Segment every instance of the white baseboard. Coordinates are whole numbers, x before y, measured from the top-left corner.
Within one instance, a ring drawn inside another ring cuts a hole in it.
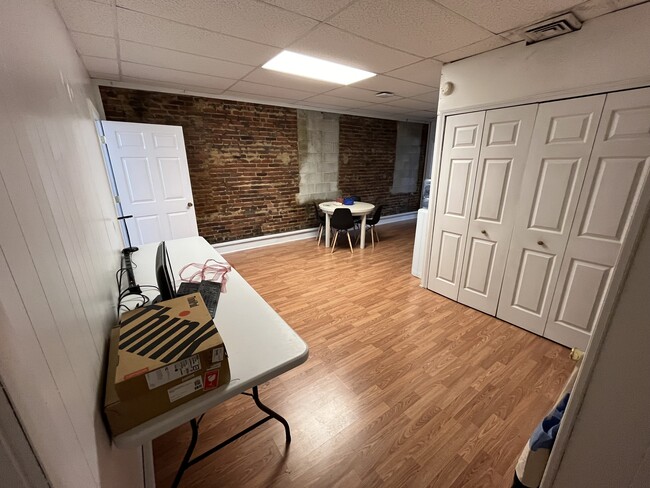
[[[317,237],[318,228],[309,228],[300,230],[236,240],[212,245],[221,254],[225,254],[240,251],[258,248]],[[417,211],[409,212],[382,217],[378,226],[396,222],[414,220],[417,218]]]

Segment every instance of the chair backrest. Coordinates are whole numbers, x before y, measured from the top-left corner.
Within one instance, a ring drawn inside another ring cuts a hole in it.
[[[338,208],[334,210],[334,211],[332,216],[330,220],[330,224],[333,228],[341,230],[344,229],[348,229],[354,227],[354,220],[352,215],[350,209],[344,208]]]
[[[383,207],[383,205],[378,205],[380,206],[377,206],[373,215],[371,219],[369,219],[368,224],[369,225],[376,225],[380,220]]]
[[[320,209],[316,201],[312,201],[313,205],[316,219],[320,222],[324,221],[324,216],[321,214]]]

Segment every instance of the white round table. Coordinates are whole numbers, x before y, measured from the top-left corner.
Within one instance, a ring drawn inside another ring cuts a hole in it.
[[[319,203],[319,208],[326,214],[326,221],[325,228],[326,232],[325,237],[325,243],[326,247],[330,246],[331,233],[330,228],[330,218],[336,208],[346,208],[350,210],[353,216],[361,216],[362,218],[361,226],[360,245],[361,249],[365,248],[366,219],[368,214],[376,207],[372,204],[364,202],[356,202],[352,205],[347,205],[333,201]]]

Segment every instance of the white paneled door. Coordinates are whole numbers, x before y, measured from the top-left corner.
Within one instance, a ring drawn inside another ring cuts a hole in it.
[[[472,113],[447,117],[444,134],[438,193],[435,211],[435,222],[432,241],[428,288],[452,299],[457,300],[463,255],[478,162],[485,112]]]
[[[621,247],[631,228],[637,208],[646,209],[650,191],[647,184],[650,165],[650,88],[614,93],[608,95],[577,208],[576,215],[560,270],[558,284],[553,298],[544,336],[563,344],[584,349],[587,344],[594,325],[600,314],[602,303],[608,289],[614,267],[619,259]]]
[[[527,157],[537,109],[537,104],[488,111],[486,113],[475,187],[463,261],[458,301],[492,315],[496,313],[514,220],[516,205]]]
[[[523,176],[509,253],[497,313],[498,317],[540,335],[544,331],[563,255],[565,251],[604,102],[605,95],[595,96],[541,104],[538,110],[527,163]]]
[[[197,236],[198,232],[182,128],[177,126],[102,121],[102,126],[105,136],[114,177],[124,215],[134,215],[126,221],[133,246],[170,239]]]

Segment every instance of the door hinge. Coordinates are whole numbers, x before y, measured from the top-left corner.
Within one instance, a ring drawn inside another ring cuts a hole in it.
[[[100,143],[105,144],[107,144],[107,140],[105,136],[104,135],[100,135],[99,137]]]
[[[117,204],[121,203],[119,195],[114,195],[114,200],[116,204]]]

